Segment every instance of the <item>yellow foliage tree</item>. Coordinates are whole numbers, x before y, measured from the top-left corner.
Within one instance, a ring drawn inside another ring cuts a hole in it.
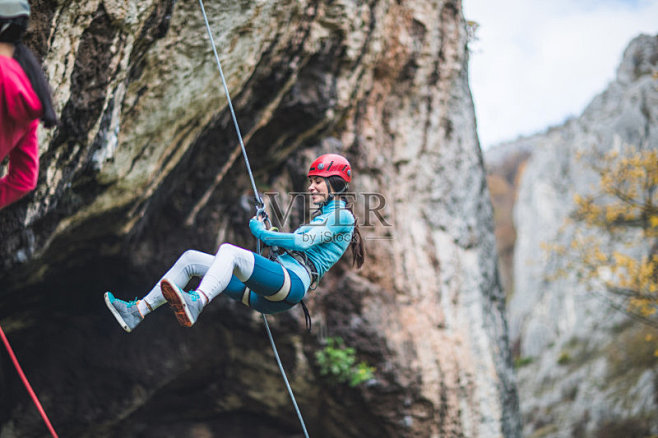
[[[581,225],[568,246],[556,244],[544,244],[545,248],[556,258],[571,261],[568,266],[563,265],[554,272],[553,278],[563,276],[570,272],[589,284],[601,284],[606,292],[618,297],[610,303],[646,323],[658,328],[658,150],[640,150],[627,146],[622,152],[613,151],[602,155],[591,155],[579,154],[578,159],[594,170],[599,177],[598,185],[589,195],[575,194],[574,199],[575,207],[570,219]],[[600,234],[600,230],[605,230],[607,235],[617,243],[615,251],[604,248]]]

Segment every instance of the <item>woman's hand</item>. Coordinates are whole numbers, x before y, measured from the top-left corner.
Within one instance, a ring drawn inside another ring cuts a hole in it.
[[[261,216],[256,216],[252,217],[249,222],[249,227],[252,233],[255,237],[260,238],[260,234],[265,230],[264,218]]]

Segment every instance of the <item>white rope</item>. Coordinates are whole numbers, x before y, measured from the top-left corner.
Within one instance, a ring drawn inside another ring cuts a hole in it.
[[[222,81],[228,104],[232,117],[242,151],[246,166],[250,179],[257,204],[258,214],[264,211],[264,204],[258,192],[248,158],[246,150],[231,100],[227,84],[223,72],[210,26],[204,6],[203,0],[199,0],[205,23],[215,58]],[[275,357],[287,389],[295,409],[304,433],[305,437],[309,438],[309,436],[303,418],[295,398],[279,356],[266,316],[262,314],[263,319],[273,351]],[[257,250],[260,255],[260,239],[257,245]]]
[[[204,6],[203,1],[199,0],[209,38],[222,81],[225,93],[227,97],[227,101],[232,117],[243,155],[254,193],[257,202],[259,207],[263,207],[263,203],[258,192],[250,165],[246,150],[238,123],[232,103],[226,80],[224,75],[212,33]]]

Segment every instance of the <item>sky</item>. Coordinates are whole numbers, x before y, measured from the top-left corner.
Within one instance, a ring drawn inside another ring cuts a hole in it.
[[[558,125],[570,117],[580,115],[592,98],[604,90],[614,78],[624,50],[630,41],[641,33],[658,35],[658,0],[462,0],[465,19],[477,22],[476,40],[470,43],[469,79],[475,107],[481,146],[486,149],[498,143],[542,131],[551,126]]]

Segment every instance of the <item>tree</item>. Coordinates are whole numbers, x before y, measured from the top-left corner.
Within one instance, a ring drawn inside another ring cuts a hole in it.
[[[581,281],[596,289],[602,289],[615,307],[626,312],[635,318],[654,327],[658,327],[658,151],[626,147],[622,150],[596,155],[579,154],[577,158],[598,175],[598,184],[590,194],[575,194],[574,199],[574,209],[567,223],[576,225],[576,231],[569,245],[545,244],[553,258],[570,261],[566,264],[562,262],[553,274],[559,277],[571,272]],[[602,239],[602,230],[608,238]]]

